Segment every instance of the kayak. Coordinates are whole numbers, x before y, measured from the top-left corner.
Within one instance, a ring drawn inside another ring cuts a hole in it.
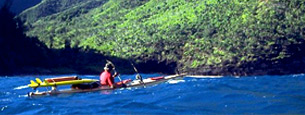
[[[127,88],[138,87],[143,86],[144,87],[165,82],[169,80],[176,79],[180,79],[184,77],[186,75],[168,75],[170,76],[166,76],[152,77],[141,80],[137,79],[133,80],[130,79],[124,80],[121,81],[116,83],[116,88],[111,88],[108,86],[101,86],[96,88],[86,89],[74,89],[76,88],[58,90],[57,89],[48,91],[38,92],[29,92],[28,95],[29,97],[38,96],[50,95],[67,94],[76,93],[87,92],[102,91],[107,90],[111,90],[123,88]],[[62,82],[68,82],[66,81],[59,81]],[[70,80],[68,81],[72,81],[74,80]]]

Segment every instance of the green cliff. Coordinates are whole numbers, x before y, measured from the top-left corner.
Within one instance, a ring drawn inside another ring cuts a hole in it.
[[[25,21],[25,25],[27,28],[26,35],[30,37],[36,37],[45,44],[48,48],[55,49],[63,49],[68,45],[72,48],[78,48],[84,51],[89,50],[94,50],[99,54],[133,60],[138,63],[138,67],[143,67],[142,71],[150,71],[147,64],[166,65],[172,71],[186,72],[194,74],[248,75],[263,74],[280,74],[301,73],[305,71],[305,60],[304,56],[305,44],[304,40],[305,30],[305,3],[301,0],[225,0],[121,0],[94,0],[90,1],[84,0],[43,0],[41,3],[21,13],[18,17]]]

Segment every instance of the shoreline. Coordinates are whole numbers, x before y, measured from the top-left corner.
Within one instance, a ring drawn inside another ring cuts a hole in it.
[[[99,72],[97,69],[90,69],[90,70],[82,68],[78,69],[65,67],[55,68],[32,67],[31,67],[30,68],[24,69],[19,69],[13,73],[11,72],[4,73],[0,73],[0,77],[19,76],[29,76],[52,75],[64,75],[62,76],[68,75],[66,76],[75,75],[95,75],[100,76],[98,75],[102,72],[102,68]],[[241,72],[244,74],[237,75],[233,75],[226,72],[220,73],[218,74],[211,72],[212,70],[211,71],[207,71],[207,72],[202,74],[195,72],[180,72],[182,73],[186,73],[186,76],[194,78],[212,78],[231,77],[235,77],[237,78],[249,76],[260,76],[269,75],[274,76],[279,75],[288,75],[305,74],[305,72],[294,72],[296,73],[285,71],[281,71],[277,73],[268,74],[268,70],[263,71],[261,70],[255,70],[251,73],[245,74],[245,72]],[[131,68],[130,69],[120,70],[116,70],[121,74],[128,75],[137,74]],[[167,75],[176,74],[178,73],[170,73],[154,71],[149,72],[145,71],[147,72],[139,72],[142,74],[153,74],[155,73]],[[213,71],[221,72],[217,70]]]

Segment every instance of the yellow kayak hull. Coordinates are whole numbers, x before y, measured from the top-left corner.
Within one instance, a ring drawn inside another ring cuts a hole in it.
[[[29,83],[28,86],[33,88],[42,87],[58,86],[61,85],[68,85],[79,84],[86,83],[90,83],[98,81],[99,80],[93,79],[88,79],[74,80],[64,81],[56,82],[52,82],[50,83],[46,81],[41,82],[41,80],[37,80],[37,77],[36,80],[37,81],[39,82],[37,83],[33,81],[32,80],[30,85]]]

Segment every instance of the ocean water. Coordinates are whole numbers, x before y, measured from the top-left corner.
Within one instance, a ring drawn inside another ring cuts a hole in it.
[[[103,91],[82,93],[70,94],[64,94],[52,96],[47,96],[32,98],[25,95],[32,90],[26,86],[29,82],[37,77],[41,78],[60,77],[62,76],[4,76],[0,77],[1,84],[0,87],[0,115],[13,114],[89,114],[305,114],[305,74],[299,74],[297,75],[273,76],[252,76],[236,78],[232,77],[210,78],[197,78],[187,77],[181,80],[175,80],[147,87],[143,87],[124,89],[118,89],[111,91]],[[84,75],[80,78],[98,78],[98,75]],[[134,75],[121,75],[121,79],[134,78]],[[158,76],[158,74],[147,74],[142,76],[145,78],[153,76]],[[45,90],[44,87],[38,90]]]

